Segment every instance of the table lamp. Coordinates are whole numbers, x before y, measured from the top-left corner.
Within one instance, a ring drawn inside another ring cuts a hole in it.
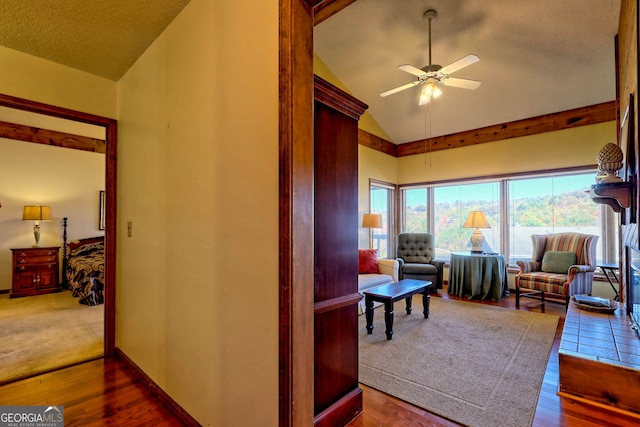
[[[488,222],[485,215],[482,211],[471,211],[468,217],[463,225],[463,228],[475,228],[470,238],[470,241],[472,245],[471,252],[474,253],[483,253],[483,247],[485,238],[480,230],[482,228],[490,229],[491,227]]]
[[[49,221],[52,219],[51,210],[51,206],[38,206],[30,205],[28,206],[24,206],[23,213],[23,221],[35,221],[34,229],[35,245],[32,247],[39,247],[40,232],[40,228],[39,221]]]

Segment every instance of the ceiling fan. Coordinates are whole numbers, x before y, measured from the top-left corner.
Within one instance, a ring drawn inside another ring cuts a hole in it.
[[[418,80],[384,92],[380,93],[380,97],[385,97],[412,87],[420,85],[424,85],[420,96],[419,105],[423,105],[440,96],[442,92],[439,86],[443,85],[467,89],[475,89],[481,85],[480,81],[450,77],[451,74],[480,60],[475,54],[469,54],[444,67],[436,64],[432,64],[431,57],[431,24],[437,17],[437,11],[430,9],[423,14],[423,18],[428,21],[429,35],[429,64],[421,69],[407,64],[398,66],[399,69],[414,75],[418,77]]]

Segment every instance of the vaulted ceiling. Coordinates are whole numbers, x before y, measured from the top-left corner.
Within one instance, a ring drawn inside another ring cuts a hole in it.
[[[314,32],[314,51],[319,57],[352,94],[369,105],[369,112],[394,144],[399,144],[587,106],[615,100],[615,36],[617,32],[621,0],[482,0],[358,0],[341,11],[316,25]],[[428,46],[428,26],[422,15],[428,9],[436,9],[438,16],[432,26],[432,62],[444,66],[470,53],[476,54],[481,60],[457,72],[452,76],[482,81],[481,85],[476,91],[444,86],[442,96],[424,107],[418,107],[419,87],[414,87],[383,98],[379,96],[381,92],[414,81],[415,77],[398,69],[398,65],[409,64],[421,68],[429,63]]]
[[[116,81],[120,78],[187,4],[190,0],[44,0],[40,1],[10,0],[2,0],[0,18],[0,45],[46,59]]]
[[[369,105],[369,112],[393,143],[399,144],[606,102],[615,99],[614,37],[617,33],[620,0],[482,0],[358,0],[316,26],[314,32],[314,51],[352,94]],[[0,45],[117,81],[186,5],[189,0],[67,0],[45,1],[3,0],[0,18]],[[480,61],[455,73],[454,77],[479,80],[483,83],[475,91],[444,86],[442,96],[425,107],[418,107],[419,87],[414,87],[382,99],[378,93],[413,81],[415,77],[398,69],[399,65],[410,64],[420,68],[428,64],[428,26],[422,15],[429,9],[436,9],[438,16],[432,26],[432,61],[444,66],[470,53],[479,55]]]

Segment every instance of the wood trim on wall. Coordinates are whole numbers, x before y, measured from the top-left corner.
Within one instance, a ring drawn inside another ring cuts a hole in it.
[[[105,255],[105,296],[104,335],[104,352],[107,357],[113,356],[115,347],[115,273],[116,241],[116,175],[117,153],[117,124],[116,120],[51,105],[10,96],[0,94],[0,106],[41,114],[103,127],[105,128],[106,158],[105,174],[106,206]]]
[[[279,249],[280,255],[279,278],[279,427],[311,426],[314,420],[314,325],[313,312],[314,298],[313,215],[314,181],[313,88],[313,63],[312,59],[313,41],[313,3],[302,0],[280,0],[279,14],[280,26],[279,49],[279,103],[280,107],[279,120],[279,195]]]
[[[359,144],[373,149],[395,157],[397,157],[397,152],[398,146],[387,140],[372,134],[361,129],[358,129],[358,142]]]
[[[415,141],[396,145],[391,142],[359,129],[358,141],[360,144],[395,157],[400,157],[468,146],[514,138],[567,129],[616,120],[617,114],[617,104],[615,100],[603,103],[539,116],[457,133],[436,137],[430,139],[428,149],[425,140]]]
[[[115,357],[122,362],[125,367],[137,378],[139,383],[152,393],[153,396],[162,402],[169,409],[172,414],[178,418],[183,426],[188,427],[197,427],[202,426],[170,396],[130,358],[118,347],[115,351]]]

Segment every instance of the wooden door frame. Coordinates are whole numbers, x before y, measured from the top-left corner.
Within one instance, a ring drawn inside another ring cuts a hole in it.
[[[115,278],[116,236],[116,171],[117,149],[117,120],[24,99],[0,94],[0,106],[84,123],[104,127],[105,131],[106,152],[105,157],[105,179],[106,201],[105,217],[106,221],[105,238],[105,283],[104,296],[105,300],[104,315],[104,353],[106,358],[114,355],[115,345]]]
[[[279,250],[280,254],[279,277],[279,427],[313,426],[314,416],[314,321],[313,214],[314,199],[313,190],[313,26],[356,0],[280,0],[279,5],[279,130],[279,211]]]

